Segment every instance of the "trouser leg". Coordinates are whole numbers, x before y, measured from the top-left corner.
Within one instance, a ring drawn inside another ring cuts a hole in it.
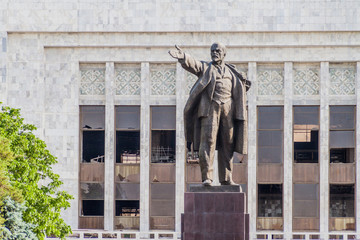
[[[201,137],[199,151],[199,160],[201,171],[202,181],[207,180],[205,179],[213,180],[213,163],[215,151],[216,143],[216,138],[218,130],[219,118],[218,111],[219,107],[216,103],[212,103],[210,111],[209,116],[201,119]]]
[[[234,142],[234,122],[232,114],[233,113],[232,106],[232,101],[230,101],[221,105],[220,115],[219,132],[218,138],[219,142],[218,157],[218,165],[219,181],[222,182],[226,181],[231,183],[232,179],[233,162]]]

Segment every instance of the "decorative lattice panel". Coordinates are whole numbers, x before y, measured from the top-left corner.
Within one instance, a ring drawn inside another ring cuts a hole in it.
[[[295,67],[293,71],[293,94],[296,95],[319,95],[320,85],[320,81],[319,68],[314,67],[316,66],[312,66],[310,67],[301,67],[297,68]]]
[[[136,66],[120,66],[115,69],[115,79],[116,91],[116,95],[140,95],[141,83],[141,68]]]
[[[157,65],[159,66],[155,66],[151,67],[150,71],[151,87],[151,95],[175,95],[176,93],[176,71],[175,66]]]
[[[104,68],[96,67],[86,67],[84,68],[80,68],[81,77],[80,82],[80,95],[105,95],[105,66]]]
[[[198,78],[197,76],[187,71],[186,70],[185,75],[186,81],[188,92],[188,94],[195,83]]]
[[[333,65],[335,66],[330,66],[329,70],[330,76],[330,89],[329,91],[330,95],[354,95],[355,93],[355,68],[354,66],[346,65]]]
[[[268,67],[264,68],[260,67],[257,71],[258,91],[258,95],[282,95],[283,93],[284,84],[283,69],[281,68],[272,68]]]

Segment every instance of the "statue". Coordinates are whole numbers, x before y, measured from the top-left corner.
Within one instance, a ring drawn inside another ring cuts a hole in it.
[[[184,117],[185,137],[187,142],[192,144],[195,151],[199,151],[199,159],[203,186],[211,186],[213,181],[213,161],[216,148],[218,151],[218,162],[219,182],[223,185],[237,185],[232,181],[233,158],[233,153],[236,152],[243,154],[247,154],[247,125],[246,92],[251,87],[251,82],[247,80],[242,74],[237,71],[233,65],[225,63],[224,58],[226,55],[226,47],[220,43],[214,43],[211,47],[211,62],[200,61],[196,60],[188,54],[183,52],[181,48],[175,45],[176,50],[170,50],[169,53],[173,58],[177,59],[184,69],[196,75],[198,79],[192,88],[187,102],[184,109]]]

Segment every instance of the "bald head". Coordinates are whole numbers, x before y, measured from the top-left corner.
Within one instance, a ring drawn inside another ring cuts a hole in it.
[[[221,64],[223,60],[226,55],[226,46],[221,43],[216,42],[212,44],[211,49],[211,57],[214,63]]]

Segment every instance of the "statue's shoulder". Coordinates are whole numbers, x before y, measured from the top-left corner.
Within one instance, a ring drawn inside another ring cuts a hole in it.
[[[240,72],[236,69],[235,65],[227,63],[226,62],[226,66],[229,67],[229,68],[235,75],[237,77],[242,81],[246,88],[246,92],[247,91],[250,89],[251,85],[251,83],[244,74]]]
[[[229,63],[225,63],[226,66],[238,77],[242,80],[246,79],[246,76],[237,70],[235,65]]]

